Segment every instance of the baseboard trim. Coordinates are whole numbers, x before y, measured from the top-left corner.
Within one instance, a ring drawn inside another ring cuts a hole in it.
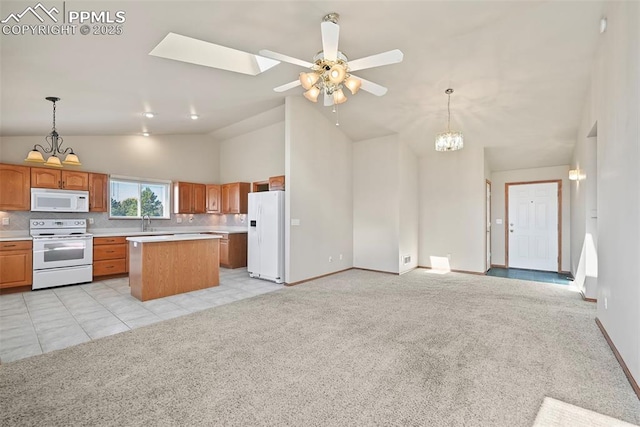
[[[587,298],[582,290],[581,292],[580,290],[580,294],[583,300],[587,302],[597,303],[597,299],[593,298]]]
[[[394,275],[399,275],[399,273],[385,271],[372,269],[357,267],[353,267],[353,269],[365,271],[367,271],[379,273]]]
[[[507,268],[506,265],[491,264],[491,268],[501,268],[505,269]]]
[[[347,271],[354,269],[355,268],[352,267],[333,272],[318,276],[302,280],[297,282],[289,283],[284,283],[284,286],[291,287],[289,286],[294,286],[311,281],[329,276]]]
[[[626,364],[611,339],[603,325],[597,317],[595,321],[597,325],[601,331],[605,339],[609,345],[627,378],[638,398],[640,399],[640,387],[632,375]]]
[[[469,271],[465,270],[451,269],[450,272],[461,273],[466,274],[479,275],[483,276],[486,275],[485,272],[481,272]],[[433,267],[423,266],[419,266],[416,268],[427,269],[431,270],[432,268]]]

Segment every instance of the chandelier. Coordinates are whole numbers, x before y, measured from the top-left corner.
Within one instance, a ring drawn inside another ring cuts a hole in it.
[[[450,97],[454,90],[450,88],[445,91],[448,96],[448,118],[447,131],[442,133],[437,134],[435,144],[435,151],[453,151],[462,149],[464,145],[463,140],[463,133],[456,131],[451,131],[450,126],[450,119],[451,115],[450,108]]]
[[[55,125],[56,102],[61,99],[57,97],[46,97],[45,99],[53,103],[53,127],[51,132],[45,139],[49,145],[46,148],[40,144],[36,144],[25,160],[27,162],[42,163],[46,166],[58,167],[61,168],[63,164],[67,165],[80,166],[81,164],[78,157],[70,147],[63,150],[61,148],[63,142],[63,138],[57,133]],[[51,154],[49,158],[45,161],[43,154]],[[61,156],[66,154],[65,160],[61,162],[59,155]]]
[[[312,71],[300,73],[299,78],[301,85],[306,91],[303,96],[312,102],[317,102],[318,96],[323,93],[327,96],[332,96],[334,104],[342,104],[348,100],[342,89],[346,86],[354,96],[361,87],[361,81],[349,74],[348,59],[342,52],[338,51],[336,57],[335,61],[329,60],[324,57],[324,51],[320,51],[313,59]],[[324,17],[324,21],[330,21],[337,25],[338,14],[333,13]]]

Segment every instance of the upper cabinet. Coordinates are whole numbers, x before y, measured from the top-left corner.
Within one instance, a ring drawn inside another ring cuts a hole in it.
[[[108,175],[96,173],[89,173],[88,177],[89,185],[89,211],[94,212],[108,212],[108,202],[107,198],[108,190],[107,188],[108,184]]]
[[[11,210],[26,211],[30,211],[30,167],[16,165],[0,164],[0,211],[7,211]]]
[[[206,186],[203,184],[184,182],[176,182],[174,185],[174,213],[206,213]]]
[[[52,169],[46,168],[39,168],[31,167],[31,188],[48,188],[74,190],[89,190],[89,176],[88,172],[84,172]]]
[[[206,209],[207,213],[221,213],[221,186],[219,185],[211,184],[206,186]]]
[[[269,181],[269,191],[281,190],[284,191],[285,189],[285,175],[280,175],[282,176],[278,176],[270,177],[268,183]]]
[[[229,184],[223,184],[221,189],[222,201],[222,213],[227,214],[244,214],[248,213],[248,194],[250,190],[250,183],[231,183]]]

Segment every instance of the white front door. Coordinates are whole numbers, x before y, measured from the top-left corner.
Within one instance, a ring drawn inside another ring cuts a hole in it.
[[[549,271],[558,271],[558,182],[549,183],[517,184],[508,184],[508,260],[508,267]]]

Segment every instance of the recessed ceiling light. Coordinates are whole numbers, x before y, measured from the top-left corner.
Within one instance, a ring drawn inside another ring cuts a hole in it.
[[[143,113],[144,116],[148,118],[152,118],[155,117],[155,113],[151,112],[147,112]]]
[[[196,114],[191,114],[190,117],[192,120],[196,120],[200,117]]]
[[[607,28],[607,19],[606,17],[602,17],[600,23],[600,32],[601,34],[605,32]]]
[[[150,133],[148,132],[143,132],[142,135],[146,137],[150,136]]]

